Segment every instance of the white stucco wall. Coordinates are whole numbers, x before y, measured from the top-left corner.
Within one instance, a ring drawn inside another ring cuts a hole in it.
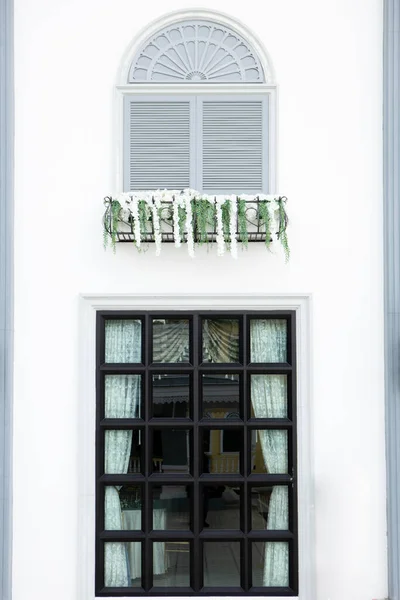
[[[269,255],[260,245],[252,246],[236,260],[202,249],[192,261],[184,250],[167,246],[156,260],[153,248],[140,256],[129,244],[119,247],[116,255],[103,251],[101,227],[102,198],[113,189],[113,86],[119,63],[128,44],[144,25],[167,11],[197,6],[197,2],[160,0],[144,3],[119,0],[16,0],[16,174],[15,297],[14,520],[14,600],[75,600],[77,573],[78,306],[78,295],[83,292],[264,292],[312,292],[312,356],[313,454],[315,481],[317,595],[315,600],[372,600],[386,597],[386,544],[384,444],[381,183],[381,59],[382,33],[381,0],[228,0],[203,1],[203,7],[223,11],[241,20],[263,40],[272,59],[279,85],[278,190],[289,197],[291,263],[285,267],[282,258]]]

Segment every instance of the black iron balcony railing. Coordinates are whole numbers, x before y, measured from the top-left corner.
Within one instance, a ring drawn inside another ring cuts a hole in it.
[[[286,237],[286,230],[288,219],[285,208],[287,197],[280,196],[269,199],[261,199],[257,196],[252,200],[242,200],[237,196],[236,233],[237,242],[247,243],[260,242],[269,243]],[[124,207],[116,200],[109,196],[104,199],[106,208],[104,216],[104,230],[114,241],[123,242],[135,242],[135,218],[129,208]],[[193,199],[192,204],[192,223],[193,239],[195,243],[217,242],[218,226],[215,209],[214,216],[207,218],[200,223],[196,203],[206,201]],[[175,242],[174,228],[173,205],[175,198],[161,201],[158,212],[161,239],[163,243],[171,243]],[[140,242],[145,243],[151,243],[155,241],[155,233],[154,220],[151,210],[146,217],[140,219]],[[180,233],[182,243],[187,242],[188,235],[185,224]],[[230,231],[225,220],[224,229],[225,240],[229,243]]]

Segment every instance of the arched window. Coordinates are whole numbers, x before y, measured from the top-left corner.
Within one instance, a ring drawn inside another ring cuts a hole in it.
[[[238,193],[274,193],[275,181],[274,165],[275,139],[275,85],[270,63],[258,40],[241,25],[220,14],[202,11],[191,11],[167,17],[150,26],[130,48],[123,62],[117,88],[119,95],[119,162],[117,184],[118,190],[179,189],[191,188],[211,194]]]

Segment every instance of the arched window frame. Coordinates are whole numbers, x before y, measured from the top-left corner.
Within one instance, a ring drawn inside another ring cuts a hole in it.
[[[124,102],[126,97],[139,96],[184,95],[221,96],[233,94],[245,97],[250,96],[268,99],[269,108],[268,113],[268,189],[262,191],[271,194],[278,193],[277,168],[277,86],[274,72],[270,58],[262,43],[255,34],[239,21],[225,14],[216,11],[206,10],[180,10],[160,17],[144,28],[134,39],[126,51],[119,68],[115,89],[115,120],[114,124],[115,140],[114,164],[115,182],[115,189],[118,193],[124,189]],[[246,40],[256,54],[264,74],[264,83],[195,83],[128,83],[129,73],[133,60],[148,39],[164,28],[184,20],[195,20],[214,21],[235,31]]]

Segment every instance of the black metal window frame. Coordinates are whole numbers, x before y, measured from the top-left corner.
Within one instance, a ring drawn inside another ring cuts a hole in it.
[[[183,311],[97,311],[96,340],[96,520],[95,587],[96,596],[267,596],[297,596],[298,590],[297,436],[296,423],[296,311]],[[202,418],[201,374],[230,374],[240,374],[241,421]],[[204,431],[223,428],[243,431],[243,450],[240,461],[240,474],[201,474],[202,442]],[[178,373],[191,375],[192,408],[190,418],[153,418],[151,407],[152,374]],[[152,530],[152,486],[156,484],[185,484],[190,490],[191,516],[190,531],[174,530]],[[104,509],[105,485],[136,484],[142,489],[142,531],[105,531],[104,526]],[[201,487],[210,484],[236,485],[240,490],[240,530],[202,530],[202,512]],[[287,484],[289,491],[289,530],[251,530],[251,506],[249,489],[267,484]],[[104,543],[113,542],[142,542],[142,587],[109,588],[104,586]],[[203,544],[206,540],[240,542],[241,587],[203,587]],[[154,587],[152,569],[152,542],[170,540],[190,543],[190,587]],[[288,475],[251,474],[249,460],[252,429],[279,429],[288,431],[288,466]],[[251,543],[257,541],[281,541],[289,543],[289,587],[252,587],[252,556]],[[140,419],[104,419],[104,377],[111,374],[142,374],[142,410]],[[165,429],[190,429],[190,474],[170,474],[154,473],[152,469],[152,430]],[[152,318],[184,318],[189,320],[190,363],[152,363]],[[250,394],[250,374],[286,374],[288,379],[288,417],[281,419],[256,419],[251,417]],[[141,473],[110,475],[104,473],[105,432],[109,429],[127,429],[143,431],[144,439],[141,461]],[[202,319],[239,319],[239,363],[202,363]],[[287,323],[287,363],[250,363],[250,319],[285,319]],[[134,319],[142,322],[142,363],[105,363],[105,322],[112,319]]]

